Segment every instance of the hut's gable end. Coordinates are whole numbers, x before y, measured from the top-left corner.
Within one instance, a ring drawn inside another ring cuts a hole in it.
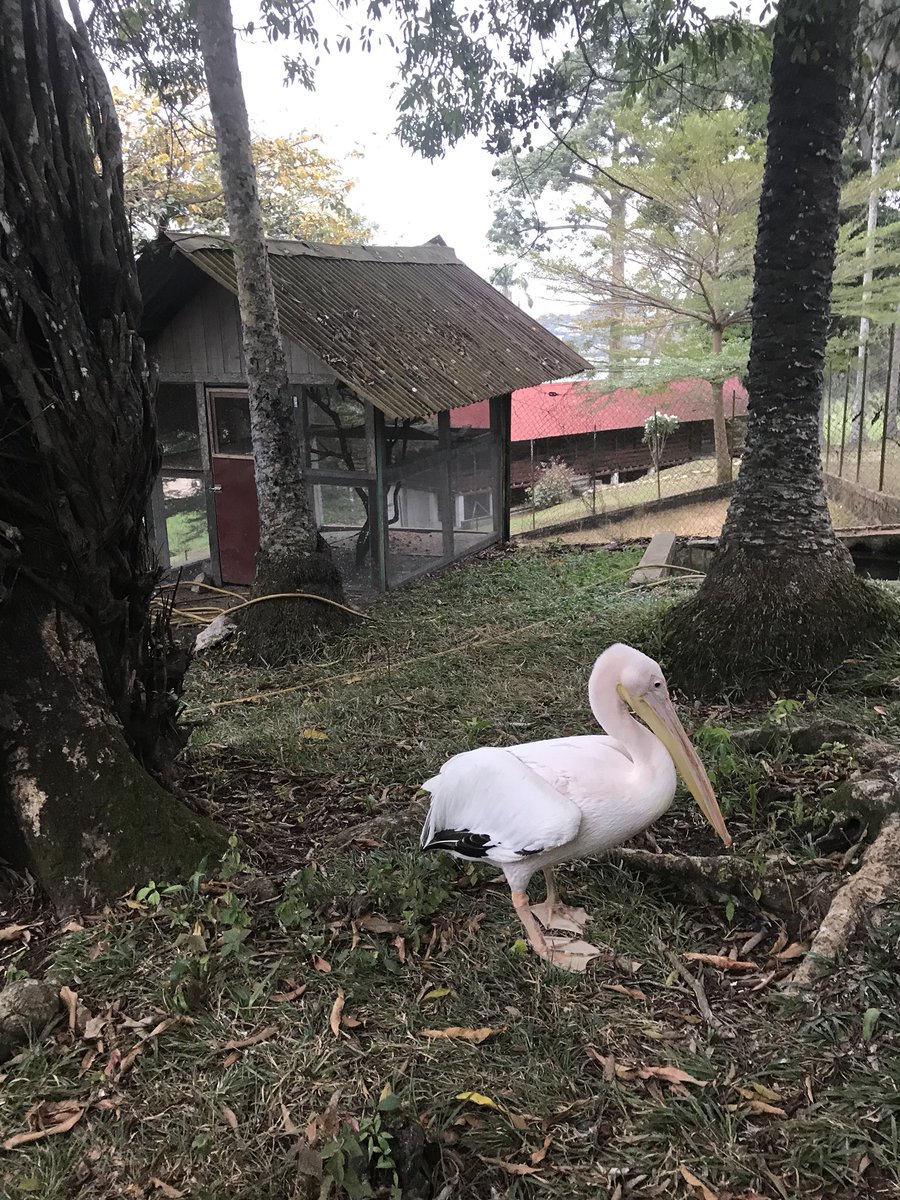
[[[161,381],[243,384],[245,376],[239,308],[237,298],[218,283],[209,280],[169,320],[162,329],[150,342],[150,355],[157,362]],[[284,340],[289,376],[292,382],[333,382],[334,374],[323,362],[286,336]]]

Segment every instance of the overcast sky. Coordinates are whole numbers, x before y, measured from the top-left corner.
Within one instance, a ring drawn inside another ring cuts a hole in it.
[[[250,122],[255,131],[276,136],[308,131],[319,135],[324,152],[346,161],[346,175],[358,182],[349,200],[375,230],[375,241],[382,244],[419,245],[439,234],[471,268],[487,279],[500,262],[486,237],[492,221],[493,158],[473,136],[449,151],[443,159],[430,163],[401,145],[394,134],[397,72],[395,52],[386,44],[374,45],[369,55],[353,47],[350,53],[322,54],[313,93],[296,84],[285,87],[282,67],[283,47],[258,36],[253,39],[239,38],[238,49]],[[316,27],[332,36],[347,28],[347,22],[327,0],[314,0]],[[564,311],[570,307],[535,286],[531,293],[535,314]],[[258,16],[258,0],[232,0],[235,22],[239,27]],[[704,7],[715,14],[730,10],[730,0],[706,0]],[[380,25],[387,30],[395,28],[388,17]],[[129,83],[119,76],[114,82],[125,88]],[[355,150],[361,157],[349,158]]]

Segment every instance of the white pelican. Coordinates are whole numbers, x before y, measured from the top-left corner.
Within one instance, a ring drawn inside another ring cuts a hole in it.
[[[558,966],[580,971],[601,951],[581,940],[546,936],[539,926],[581,934],[589,918],[583,909],[571,909],[560,902],[552,871],[557,863],[593,856],[635,837],[669,809],[676,791],[676,766],[708,822],[728,847],[732,842],[704,768],[674,710],[660,666],[648,656],[624,644],[614,644],[595,661],[587,688],[592,714],[610,736],[575,736],[534,742],[508,748],[480,748],[455,755],[422,788],[432,796],[420,843],[424,851],[441,850],[466,860],[486,860],[502,870],[511,889],[513,904],[535,953]],[[547,902],[530,907],[525,889],[538,869],[545,873]],[[642,718],[648,729],[633,718],[626,705]]]

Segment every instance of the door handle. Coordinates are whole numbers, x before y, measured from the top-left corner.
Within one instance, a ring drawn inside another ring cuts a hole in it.
[[[214,493],[221,492],[222,490],[222,485],[211,485],[209,490]]]

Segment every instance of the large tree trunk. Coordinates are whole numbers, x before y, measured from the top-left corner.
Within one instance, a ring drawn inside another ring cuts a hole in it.
[[[858,5],[841,0],[781,0],[775,32],[767,148],[755,260],[747,438],[739,478],[715,559],[697,595],[669,615],[664,652],[674,681],[691,691],[755,690],[808,678],[839,660],[849,646],[871,636],[882,625],[885,603],[877,592],[854,575],[851,561],[835,538],[824,494],[818,433],[824,356],[838,221],[841,152]]]
[[[280,329],[252,155],[250,131],[238,62],[230,2],[226,0],[197,0],[195,11],[215,131],[229,228],[234,250],[250,406],[250,419],[259,510],[260,539],[254,597],[299,591],[341,601],[342,581],[324,541],[319,535],[303,476],[302,446]],[[288,660],[304,648],[316,627],[342,625],[342,613],[332,605],[294,599],[269,601],[248,607],[243,615],[244,643],[251,656],[269,662]]]
[[[108,86],[82,32],[73,30],[56,0],[4,0],[0,10],[0,451],[0,541],[0,825],[5,835],[2,854],[28,865],[48,894],[68,906],[88,895],[113,896],[153,871],[169,879],[191,868],[219,841],[213,827],[178,805],[149,773],[164,779],[181,740],[176,720],[181,675],[166,632],[150,616],[156,574],[148,548],[145,513],[158,461],[151,378],[138,328],[140,304],[123,196],[119,130]]]
[[[225,850],[224,835],[179,802],[144,769],[132,753],[122,727],[112,714],[94,641],[78,620],[38,589],[20,580],[0,612],[0,638],[5,649],[0,659],[0,749],[4,762],[4,803],[0,808],[0,841],[4,856],[29,865],[60,912],[70,913],[90,905],[95,897],[114,897],[133,884],[188,877],[208,854]]]
[[[713,421],[717,484],[723,485],[732,482],[732,465],[725,414],[725,388],[727,380],[713,384]],[[722,355],[723,343],[723,331],[715,326],[712,331],[713,355]]]

